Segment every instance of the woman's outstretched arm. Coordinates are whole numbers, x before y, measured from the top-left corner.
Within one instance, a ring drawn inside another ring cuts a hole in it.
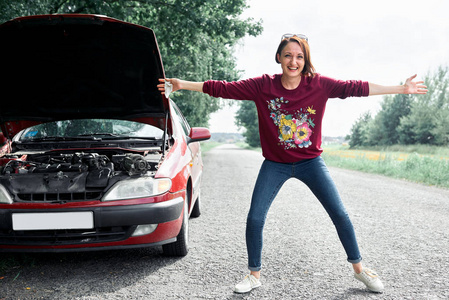
[[[427,91],[427,86],[423,85],[424,81],[412,81],[418,75],[414,75],[409,78],[406,81],[403,85],[393,86],[386,86],[370,83],[369,84],[369,95],[375,95],[396,94],[426,94],[428,90]]]

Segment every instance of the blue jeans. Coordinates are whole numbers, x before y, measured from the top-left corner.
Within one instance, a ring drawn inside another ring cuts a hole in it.
[[[248,255],[248,266],[251,271],[259,271],[261,268],[261,257],[263,241],[263,229],[265,222],[267,213],[273,201],[284,182],[293,177],[298,179],[307,185],[323,206],[329,215],[335,226],[340,240],[347,254],[347,260],[351,263],[357,263],[361,261],[361,257],[355,235],[354,229],[347,212],[342,202],[336,187],[322,158],[318,157],[301,161],[296,163],[281,163],[265,160],[262,165],[257,179],[253,193],[250,210],[247,217],[246,236],[246,240]]]

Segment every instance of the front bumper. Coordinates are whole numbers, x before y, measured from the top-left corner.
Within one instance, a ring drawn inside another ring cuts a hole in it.
[[[180,197],[162,202],[132,205],[70,208],[60,209],[0,209],[0,251],[19,251],[24,252],[28,249],[34,251],[40,250],[45,251],[49,249],[63,251],[89,250],[84,248],[114,249],[126,246],[130,247],[138,245],[145,246],[157,245],[172,241],[179,229],[170,227],[178,226],[179,221],[183,209],[184,199]],[[33,230],[13,230],[13,214],[26,213],[86,212],[93,212],[93,218],[94,228],[90,229]],[[144,237],[131,237],[137,226],[144,224],[160,224],[154,233],[149,234],[152,238]]]

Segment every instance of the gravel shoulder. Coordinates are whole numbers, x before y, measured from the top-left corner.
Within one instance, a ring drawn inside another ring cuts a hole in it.
[[[223,145],[208,152],[204,157],[205,164],[201,195],[202,214],[199,218],[190,220],[190,252],[185,258],[166,258],[159,248],[61,254],[1,254],[4,259],[13,257],[22,263],[5,274],[0,274],[0,299],[449,299],[449,284],[446,273],[449,268],[449,190],[435,188],[380,176],[333,168],[330,170],[353,221],[365,265],[378,271],[385,284],[385,291],[381,294],[370,293],[352,275],[351,269],[332,223],[324,210],[309,190],[299,181],[292,179],[286,182],[270,209],[264,233],[263,268],[262,286],[248,294],[240,295],[232,293],[233,286],[247,273],[246,249],[244,236],[246,217],[255,180],[263,158],[260,153],[241,149],[231,145]]]

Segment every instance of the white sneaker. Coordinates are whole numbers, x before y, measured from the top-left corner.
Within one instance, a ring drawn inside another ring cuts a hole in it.
[[[254,276],[250,274],[250,275],[245,276],[245,278],[239,283],[235,286],[234,291],[234,292],[239,293],[245,293],[249,292],[253,289],[261,286],[261,283],[259,279],[258,279]]]
[[[375,271],[365,268],[364,268],[361,273],[357,274],[355,272],[354,277],[365,284],[368,289],[373,292],[381,292],[384,288],[384,286],[379,278],[377,273]]]

